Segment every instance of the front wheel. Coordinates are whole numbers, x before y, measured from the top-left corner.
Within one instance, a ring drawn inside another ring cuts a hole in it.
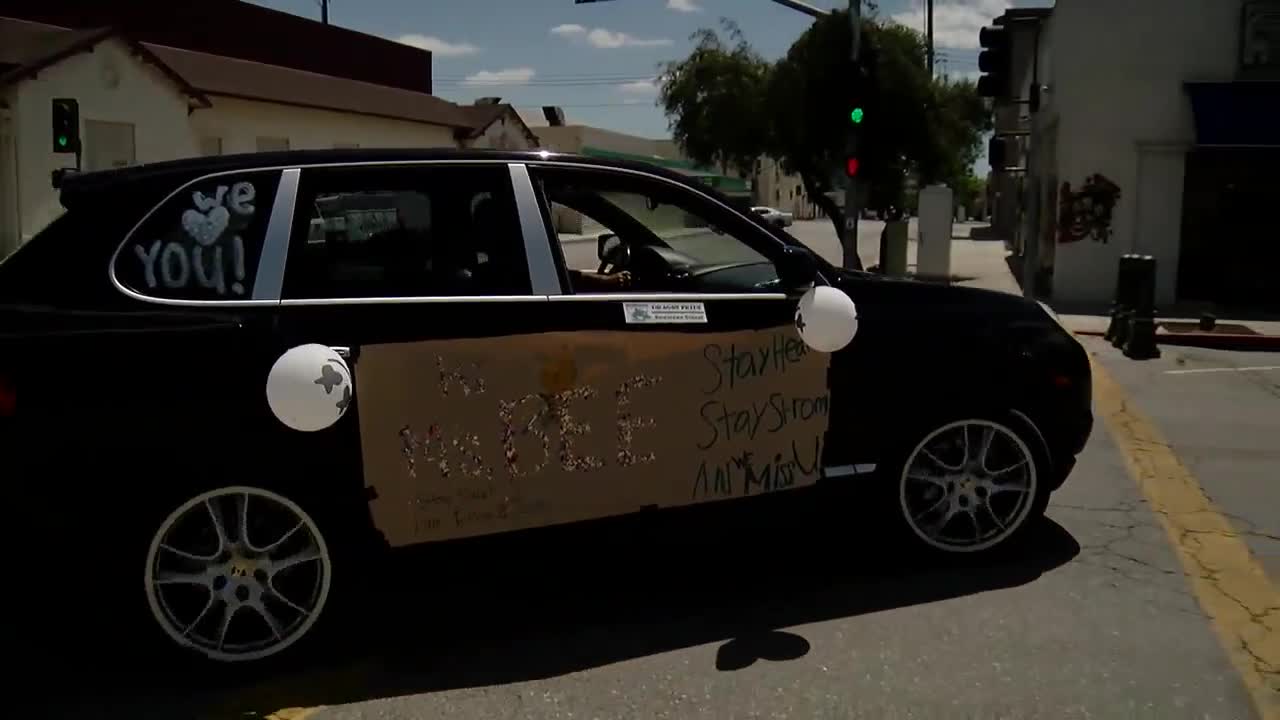
[[[331,553],[315,521],[297,503],[279,494],[260,488],[229,486],[198,494],[173,510],[154,533],[146,559],[145,590],[152,617],[172,642],[218,662],[239,662],[259,660],[276,655],[305,637],[319,618],[328,600],[332,569]]]
[[[897,467],[897,499],[902,521],[916,539],[932,549],[949,553],[977,553],[1007,544],[1044,513],[1049,493],[1047,486],[1048,458],[1037,438],[1011,421],[974,417],[945,423],[924,434]]]

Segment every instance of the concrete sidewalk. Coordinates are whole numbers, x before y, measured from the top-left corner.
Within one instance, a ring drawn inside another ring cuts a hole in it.
[[[1166,308],[1167,314],[1157,313],[1157,343],[1164,344],[1236,350],[1280,351],[1280,319],[1234,319],[1218,316],[1213,331],[1204,331],[1199,326],[1199,316],[1184,307]],[[1022,289],[1012,270],[1017,264],[1000,240],[973,240],[971,236],[987,237],[985,224],[957,223],[953,232],[952,260],[953,274],[962,278],[955,283],[1022,295]],[[1081,308],[1079,304],[1059,303],[1048,299],[1047,304],[1054,308],[1063,324],[1078,335],[1103,336],[1110,322],[1109,307]]]

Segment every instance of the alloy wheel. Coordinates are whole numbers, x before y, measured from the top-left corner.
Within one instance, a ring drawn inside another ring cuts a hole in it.
[[[154,535],[146,563],[146,594],[154,618],[173,641],[217,661],[232,662],[262,659],[280,652],[304,636],[322,612],[329,592],[331,561],[327,546],[312,518],[295,503],[276,493],[252,487],[225,487],[196,496],[171,513]]]
[[[1028,518],[1038,490],[1036,459],[1025,441],[1016,432],[1001,424],[983,419],[968,419],[947,424],[933,431],[916,446],[904,466],[899,486],[900,505],[907,523],[919,538],[933,547],[950,552],[976,552],[995,546],[1016,532]]]

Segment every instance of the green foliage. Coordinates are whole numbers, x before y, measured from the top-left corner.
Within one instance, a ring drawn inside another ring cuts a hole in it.
[[[687,58],[665,65],[659,98],[676,140],[692,160],[747,172],[762,154],[778,159],[786,170],[800,175],[808,193],[838,225],[839,208],[824,194],[840,188],[852,102],[865,109],[859,152],[866,204],[873,208],[905,204],[906,179],[915,175],[921,186],[941,181],[958,188],[979,155],[982,132],[991,128],[990,115],[973,82],[930,79],[924,36],[913,29],[868,15],[863,18],[860,55],[863,77],[849,77],[850,22],[847,12],[836,12],[815,21],[781,59],[771,65],[752,49],[735,25],[722,20],[727,42],[715,30],[703,29],[693,36],[697,46]]]
[[[967,173],[952,184],[956,205],[965,207],[972,212],[977,205],[979,198],[984,197],[986,190],[986,180]]]
[[[690,37],[696,42],[693,51],[684,60],[664,64],[659,101],[669,119],[673,137],[688,157],[696,162],[726,170],[732,168],[745,175],[749,175],[766,143],[768,124],[760,103],[769,79],[770,65],[746,41],[737,25],[722,18],[721,25],[728,38],[727,44],[713,29],[700,29]]]

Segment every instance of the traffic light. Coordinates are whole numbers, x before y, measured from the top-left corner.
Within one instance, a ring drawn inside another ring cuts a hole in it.
[[[851,179],[857,177],[861,162],[858,152],[860,135],[867,115],[864,100],[864,81],[861,69],[858,64],[850,62],[846,90],[846,147],[844,167],[846,176]]]
[[[988,26],[981,29],[979,35],[979,41],[983,50],[978,57],[979,70],[983,73],[978,79],[977,88],[980,96],[995,98],[1007,98],[1011,91],[1011,40],[1009,29],[1003,26]]]
[[[52,102],[53,153],[71,153],[78,152],[80,148],[79,117],[78,100],[71,98],[54,98]]]

